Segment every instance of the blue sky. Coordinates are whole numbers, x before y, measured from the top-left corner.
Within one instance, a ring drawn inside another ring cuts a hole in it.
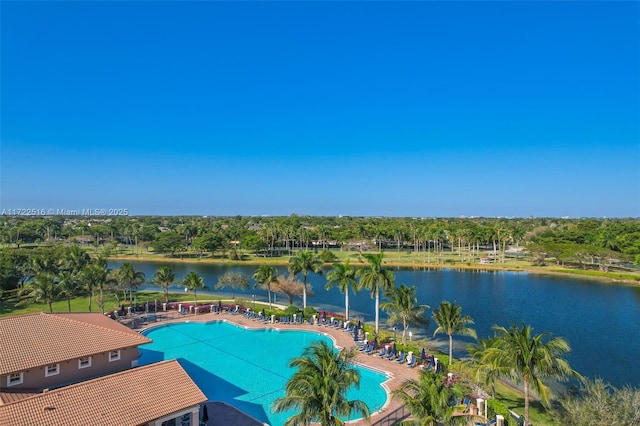
[[[640,217],[640,3],[636,2],[2,2],[1,6],[1,133],[0,208],[5,209],[35,208],[43,209],[127,208],[131,214],[266,215],[461,216],[505,216]]]

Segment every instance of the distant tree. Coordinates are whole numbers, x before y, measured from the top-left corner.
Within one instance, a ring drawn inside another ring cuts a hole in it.
[[[475,330],[466,326],[474,323],[471,317],[467,315],[462,315],[461,311],[462,307],[455,303],[451,303],[447,301],[443,301],[438,309],[433,310],[433,318],[438,326],[434,332],[434,336],[441,333],[449,335],[449,365],[451,365],[453,357],[452,355],[453,335],[455,334],[477,338]]]
[[[165,303],[168,303],[169,295],[169,288],[174,284],[176,279],[174,271],[170,268],[166,266],[162,266],[155,272],[154,277],[153,284],[159,287],[163,290],[165,301]]]
[[[224,247],[224,238],[221,234],[207,233],[193,239],[192,246],[197,249],[203,251],[211,252],[213,254],[215,251]]]
[[[392,287],[385,292],[385,296],[389,301],[381,303],[381,309],[388,313],[388,323],[391,325],[402,324],[402,345],[406,344],[406,334],[409,326],[427,326],[429,321],[424,315],[425,310],[430,308],[428,305],[420,305],[417,303],[416,290],[416,286],[408,286],[402,284],[398,287]]]
[[[215,286],[215,289],[221,289],[229,287],[232,291],[232,296],[235,301],[235,293],[237,289],[245,290],[249,288],[250,278],[243,273],[239,272],[228,271],[219,278]]]
[[[320,260],[324,263],[332,263],[338,261],[337,257],[332,251],[328,250],[323,250],[319,255]]]
[[[182,279],[181,285],[189,290],[194,292],[194,305],[197,306],[197,289],[203,289],[207,288],[202,277],[195,272],[191,271]]]
[[[173,256],[177,252],[183,250],[185,246],[185,239],[180,234],[170,231],[162,232],[155,235],[154,240],[152,244],[153,249],[159,253],[168,252]]]
[[[266,257],[266,250],[268,246],[264,239],[261,238],[257,233],[252,231],[253,232],[249,232],[242,236],[241,241],[241,246],[245,249],[254,251],[257,255],[261,251],[263,251],[263,256]]]

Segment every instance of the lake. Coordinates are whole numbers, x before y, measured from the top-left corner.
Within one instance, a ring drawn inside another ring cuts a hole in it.
[[[640,287],[560,276],[541,275],[523,272],[473,271],[449,269],[421,270],[399,268],[395,270],[396,284],[416,285],[419,303],[430,305],[427,315],[431,317],[432,309],[437,308],[441,301],[448,300],[462,305],[464,314],[471,315],[479,338],[493,335],[491,327],[496,324],[507,328],[514,322],[524,322],[534,327],[534,333],[548,332],[567,339],[573,350],[567,358],[575,370],[588,377],[600,377],[618,387],[625,385],[640,386],[640,364],[637,360],[640,349]],[[234,266],[192,263],[150,262],[133,262],[136,269],[144,272],[149,281],[160,266],[170,266],[179,278],[193,270],[204,278],[205,283],[212,291],[219,276],[228,271],[237,271],[251,276],[258,266]],[[324,290],[327,278],[309,273],[308,280],[316,296],[308,297],[308,303],[317,309],[344,313],[344,296],[335,288],[329,291]],[[360,316],[363,320],[374,322],[374,302],[366,289],[356,296],[350,294],[350,316]],[[427,330],[412,330],[415,336],[428,338],[429,344],[446,352],[448,347],[447,335],[432,336],[435,327],[432,323]],[[267,292],[261,289],[250,289],[239,293],[245,299],[267,300]],[[464,346],[471,340],[454,336],[454,355],[465,356]],[[109,267],[117,269],[123,262],[110,262]],[[277,302],[286,304],[286,299],[278,295]],[[288,274],[285,267],[280,267],[279,273]],[[219,292],[215,294],[231,295],[230,291]],[[381,327],[385,318],[381,311]],[[176,292],[183,289],[179,286],[175,286]]]

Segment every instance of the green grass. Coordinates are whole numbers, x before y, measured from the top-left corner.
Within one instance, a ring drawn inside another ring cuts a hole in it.
[[[45,303],[32,303],[25,305],[18,304],[16,299],[10,299],[2,302],[2,309],[0,313],[0,317],[28,314],[42,312],[49,312],[49,306]],[[164,296],[161,292],[140,291],[135,294],[138,305],[156,300],[160,302],[164,301]],[[89,296],[81,296],[71,299],[71,312],[89,312]],[[169,300],[179,302],[183,301],[192,303],[194,299],[192,292],[188,294],[178,293],[170,293]],[[52,307],[54,313],[62,313],[69,312],[67,300],[63,299],[53,302]],[[116,309],[120,306],[114,296],[105,297],[105,312]],[[207,297],[198,297],[198,304],[203,304],[209,302],[217,302],[218,298],[212,299],[208,294]],[[92,312],[100,312],[95,296],[92,306]],[[243,304],[249,306],[250,302],[244,299],[237,299],[236,303]],[[124,306],[129,304],[125,301]]]
[[[548,270],[552,272],[565,273],[585,276],[594,277],[602,277],[615,280],[628,281],[640,281],[640,277],[639,275],[619,273],[615,272],[609,272],[588,270],[572,269],[564,269],[552,268]]]
[[[497,399],[505,403],[508,407],[519,415],[524,415],[524,397],[521,393],[500,382],[496,382],[496,395]],[[529,421],[536,426],[556,426],[556,425],[548,411],[544,408],[540,402],[531,401],[529,407]]]

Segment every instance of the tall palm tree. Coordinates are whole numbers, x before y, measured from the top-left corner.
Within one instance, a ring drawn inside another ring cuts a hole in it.
[[[571,351],[567,341],[560,337],[552,337],[549,332],[533,335],[532,328],[523,322],[521,328],[514,324],[508,329],[501,326],[494,326],[495,342],[484,351],[484,355],[480,357],[482,363],[492,363],[499,366],[501,375],[507,376],[518,382],[522,381],[525,401],[525,426],[529,424],[529,396],[530,388],[534,388],[544,406],[549,406],[552,393],[550,388],[544,383],[543,379],[551,379],[557,381],[565,381],[571,377],[580,378],[579,374],[571,368],[564,355]]]
[[[437,334],[447,334],[449,337],[449,366],[452,362],[452,357],[453,335],[455,334],[477,338],[476,331],[466,325],[475,323],[470,316],[461,314],[462,306],[455,303],[451,303],[447,301],[443,301],[438,309],[433,310],[433,318],[438,326],[434,332],[434,336]]]
[[[455,400],[463,394],[456,383],[452,387],[446,386],[446,379],[443,375],[421,370],[417,379],[410,379],[403,382],[397,389],[392,392],[392,396],[402,402],[410,410],[411,418],[401,423],[405,425],[434,426],[440,424],[456,424],[453,415],[455,408]],[[469,418],[462,417],[458,422],[468,424]]]
[[[371,291],[371,297],[375,299],[375,333],[378,334],[379,330],[379,296],[381,291],[384,292],[393,286],[395,281],[395,275],[391,270],[387,269],[382,266],[383,252],[377,254],[365,253],[362,256],[367,260],[368,265],[358,270],[356,274],[360,280],[359,284],[360,288],[365,288]]]
[[[77,245],[73,245],[70,250],[67,257],[66,262],[66,268],[75,274],[79,273],[86,265],[90,263],[91,259],[87,252],[81,248]]]
[[[47,303],[51,314],[53,312],[52,305],[55,298],[58,294],[58,286],[54,274],[43,272],[36,275],[35,279],[24,285],[24,286],[19,293],[23,298],[24,303],[37,302],[43,301]]]
[[[501,366],[496,363],[496,360],[487,359],[483,359],[488,349],[494,345],[496,340],[495,338],[490,338],[486,339],[480,339],[477,344],[472,344],[467,346],[467,350],[471,356],[471,362],[475,370],[475,378],[477,382],[483,379],[485,384],[491,386],[491,394],[492,398],[495,398],[495,381],[500,375]]]
[[[288,366],[297,368],[297,372],[290,378],[286,385],[286,396],[275,401],[273,407],[275,412],[281,412],[294,409],[300,411],[286,421],[285,426],[302,425],[307,425],[312,422],[317,422],[324,426],[335,425],[343,425],[345,421],[340,418],[347,418],[352,414],[360,414],[368,419],[370,415],[367,405],[361,400],[348,401],[345,393],[353,386],[359,387],[360,375],[352,361],[355,356],[353,348],[336,352],[325,341],[316,341],[304,350],[302,357],[292,359]]]
[[[349,259],[344,263],[338,263],[334,264],[333,269],[327,275],[327,283],[325,287],[328,290],[337,285],[340,291],[345,294],[345,321],[349,321],[349,291],[351,288],[356,295],[358,291],[358,288],[356,278],[356,270],[349,263]]]
[[[271,286],[273,283],[277,283],[277,273],[274,267],[267,265],[262,265],[253,273],[253,278],[256,282],[256,284],[263,288],[266,288],[268,292],[268,298],[270,310],[272,310]]]
[[[128,289],[129,291],[129,302],[131,305],[133,300],[132,296],[132,292],[134,288],[138,288],[141,284],[145,282],[145,274],[140,271],[136,271],[134,267],[131,263],[123,263],[118,270],[118,278],[121,284],[125,290]]]
[[[69,271],[62,271],[58,276],[58,283],[59,293],[66,297],[68,304],[68,312],[71,312],[71,304],[70,302],[71,298],[77,296],[81,289],[79,281],[77,275]]]
[[[165,299],[165,303],[168,303],[169,288],[174,284],[175,280],[175,272],[171,268],[166,266],[162,266],[154,273],[154,277],[153,284],[161,288],[163,291]]]
[[[429,323],[428,319],[424,317],[424,311],[430,308],[429,305],[421,305],[417,304],[416,287],[412,286],[409,287],[402,283],[399,287],[392,287],[385,292],[385,296],[390,300],[381,304],[381,309],[387,312],[389,316],[388,323],[392,325],[402,323],[403,327],[402,336],[402,345],[406,344],[406,333],[410,325],[425,326]]]
[[[307,276],[310,271],[320,275],[322,274],[321,268],[322,262],[318,256],[312,252],[307,250],[303,251],[300,251],[289,260],[289,271],[293,279],[300,272],[303,276],[303,309],[306,308],[307,288]]]
[[[194,292],[194,305],[197,306],[197,290],[207,288],[202,277],[195,272],[191,271],[182,279],[181,285],[190,290]]]

